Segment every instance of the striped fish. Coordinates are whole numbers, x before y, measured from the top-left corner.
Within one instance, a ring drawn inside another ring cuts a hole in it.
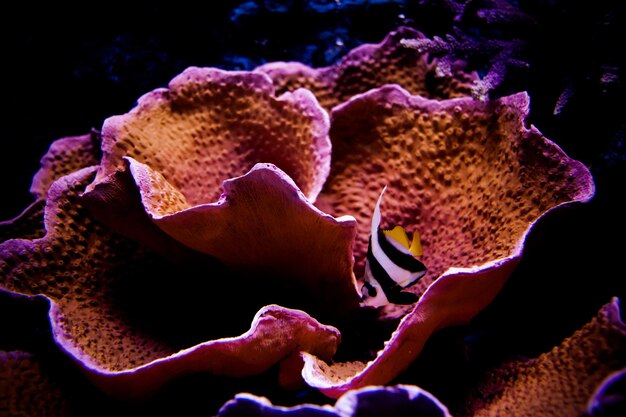
[[[399,304],[410,304],[417,301],[417,295],[402,290],[413,285],[426,274],[426,266],[415,257],[423,255],[419,234],[415,231],[411,244],[406,233],[402,227],[397,226],[391,230],[384,230],[380,227],[381,219],[380,207],[386,186],[381,193],[372,216],[371,231],[363,281],[363,285],[361,289],[361,306],[379,307],[390,303]]]

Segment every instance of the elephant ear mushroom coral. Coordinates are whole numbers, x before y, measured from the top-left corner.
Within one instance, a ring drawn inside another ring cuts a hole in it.
[[[230,304],[201,303],[196,294],[206,301],[202,288],[220,289],[219,283],[228,279],[223,273],[209,268],[195,270],[195,275],[187,274],[185,267],[167,265],[138,244],[105,229],[85,207],[81,195],[84,189],[93,179],[96,169],[92,167],[83,169],[57,180],[49,189],[45,217],[47,234],[42,238],[32,240],[12,239],[0,244],[0,288],[4,291],[28,296],[43,295],[50,300],[51,306],[49,314],[55,341],[86,373],[100,388],[112,395],[123,397],[138,397],[150,394],[172,379],[193,372],[209,372],[217,375],[244,376],[261,372],[297,351],[307,350],[327,359],[331,358],[339,341],[339,334],[336,329],[321,324],[302,311],[271,305],[263,307],[256,315],[249,330],[239,336],[223,337],[238,332],[245,317],[237,320],[233,317],[238,310],[249,311],[251,306],[241,305],[226,309]],[[176,332],[188,330],[188,321],[197,334],[191,339]],[[229,327],[219,330],[220,337],[210,341],[211,327]],[[222,315],[219,320],[211,319],[217,315],[217,308]]]
[[[259,162],[274,164],[291,177],[307,198],[314,200],[321,189],[330,169],[330,143],[328,137],[329,122],[328,116],[311,93],[302,89],[275,97],[271,80],[265,74],[191,67],[170,81],[168,88],[157,89],[141,97],[129,113],[108,118],[102,126],[102,162],[94,186],[123,166],[123,157],[128,156],[158,172],[184,195],[190,206],[215,201],[220,195],[222,181],[242,175]]]
[[[481,382],[472,391],[458,415],[479,417],[496,415],[544,417],[558,415],[591,415],[619,415],[610,413],[611,399],[604,404],[601,394],[606,385],[605,380],[626,367],[626,326],[620,317],[619,299],[615,299],[602,307],[596,316],[582,328],[550,351],[534,358],[509,362],[489,371]],[[619,399],[624,407],[623,393]],[[585,413],[587,407],[590,414]]]
[[[269,278],[273,285],[298,287],[297,292],[306,295],[317,310],[337,316],[358,306],[358,298],[354,288],[352,247],[356,225],[350,216],[334,219],[311,205],[321,189],[330,169],[329,117],[310,92],[301,89],[275,97],[271,80],[264,74],[248,72],[231,72],[208,68],[189,68],[171,81],[168,89],[160,89],[144,95],[131,112],[105,120],[102,132],[104,157],[96,179],[88,188],[85,196],[93,212],[105,223],[121,233],[150,245],[157,239],[173,241],[247,274],[249,283]]]
[[[548,211],[567,203],[588,201],[594,195],[594,184],[589,170],[579,162],[571,159],[533,127],[528,128],[523,124],[528,112],[529,99],[525,92],[486,103],[467,98],[435,101],[412,95],[399,86],[386,86],[353,98],[333,111],[331,135],[335,157],[329,178],[317,204],[333,215],[353,214],[357,219],[359,231],[355,247],[357,277],[362,275],[369,233],[371,213],[382,188],[388,186],[382,210],[388,218],[412,231],[419,230],[423,246],[423,261],[429,272],[410,290],[422,298],[412,307],[390,305],[380,313],[384,316],[402,319],[397,329],[370,362],[339,362],[330,365],[306,353],[303,375],[308,383],[334,398],[347,390],[372,384],[387,383],[405,369],[419,354],[425,342],[433,332],[444,327],[466,323],[493,300],[521,257],[526,236],[535,223]]]

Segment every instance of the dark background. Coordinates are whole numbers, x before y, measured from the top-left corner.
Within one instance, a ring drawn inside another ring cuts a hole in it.
[[[3,188],[0,200],[0,220],[14,217],[32,200],[27,190],[40,158],[53,140],[99,128],[106,117],[127,112],[141,94],[162,86],[188,66],[216,66],[229,69],[251,69],[267,61],[296,60],[315,66],[327,66],[362,42],[378,42],[399,24],[416,27],[430,37],[459,32],[474,40],[476,47],[513,40],[519,45],[515,57],[525,65],[510,61],[503,82],[490,94],[494,97],[527,90],[531,98],[531,113],[528,122],[591,169],[598,190],[591,203],[571,205],[547,215],[530,234],[522,262],[494,303],[467,327],[446,330],[435,336],[416,365],[397,381],[418,384],[453,404],[464,386],[488,366],[504,358],[534,356],[549,349],[587,322],[612,297],[626,295],[624,264],[626,253],[623,197],[626,177],[626,133],[623,35],[625,31],[624,7],[617,1],[572,2],[568,1],[510,1],[511,9],[499,1],[469,1],[464,13],[454,1],[292,1],[225,1],[194,4],[183,2],[132,2],[112,1],[79,7],[51,2],[43,7],[24,2],[14,4],[13,12],[4,12],[1,36],[2,105],[0,115],[0,180]],[[0,298],[0,320],[4,320],[0,349],[37,350],[46,340],[46,324],[38,314],[45,306],[28,309],[5,297]],[[172,404],[187,396],[189,404],[203,403],[207,410],[217,405],[200,401],[188,387],[173,389]],[[310,390],[297,397],[276,395],[273,400],[286,402],[324,401]],[[487,55],[470,61],[471,67],[485,74],[493,64]],[[255,379],[231,388],[265,394]],[[149,405],[112,404],[110,409],[145,410]],[[30,330],[9,322],[17,315],[29,322]],[[107,401],[84,386],[86,398]],[[202,390],[218,388],[203,380]],[[56,361],[60,370],[66,364],[60,356]]]

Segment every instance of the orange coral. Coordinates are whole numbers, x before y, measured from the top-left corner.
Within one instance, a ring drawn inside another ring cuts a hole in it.
[[[357,218],[359,229],[355,250],[356,265],[362,265],[367,247],[370,213],[382,188],[388,184],[390,197],[383,209],[389,225],[398,224],[420,233],[424,247],[423,261],[429,268],[428,274],[411,290],[423,296],[415,307],[392,306],[384,313],[391,317],[404,317],[398,328],[371,362],[336,363],[330,366],[307,354],[304,375],[308,383],[333,396],[357,387],[388,382],[416,358],[430,334],[443,327],[466,323],[493,299],[520,258],[526,234],[541,216],[555,207],[573,201],[588,201],[595,191],[590,172],[580,163],[569,158],[555,145],[533,128],[527,129],[523,123],[528,111],[528,96],[520,94],[487,103],[467,98],[436,101],[413,96],[398,86],[386,86],[356,97],[333,110],[331,131],[335,158],[326,187],[318,199],[318,205],[334,215],[352,214]]]
[[[157,89],[140,98],[136,107],[127,114],[106,119],[102,128],[103,158],[95,183],[99,183],[122,166],[122,157],[127,156],[150,166],[180,191],[179,204],[195,205],[218,200],[223,180],[244,174],[258,162],[272,163],[278,166],[290,176],[309,199],[314,200],[321,189],[330,168],[330,145],[328,137],[328,116],[319,106],[315,98],[309,91],[302,89],[276,98],[271,80],[264,73],[232,72],[209,68],[189,68],[171,81],[167,89]]]
[[[100,157],[100,138],[98,133],[92,132],[85,135],[61,138],[53,142],[46,153],[40,160],[41,167],[33,178],[30,190],[31,194],[35,197],[35,201],[14,219],[0,222],[0,242],[13,238],[34,239],[43,237],[45,233],[43,222],[43,216],[47,191],[51,184],[56,180],[65,175],[86,167],[98,165]]]
[[[595,318],[569,338],[550,351],[536,358],[509,363],[489,372],[482,383],[473,390],[466,403],[461,415],[480,417],[506,414],[508,416],[578,416],[583,415],[589,400],[596,389],[605,378],[626,366],[626,325],[621,321],[618,300],[614,299],[610,304],[604,305]]]
[[[56,342],[86,370],[89,376],[104,390],[120,396],[142,396],[178,375],[205,370],[218,374],[235,375],[248,375],[260,372],[297,350],[310,350],[330,360],[340,338],[336,329],[322,325],[303,312],[270,305],[258,312],[250,330],[242,335],[199,344],[190,349],[182,350],[165,337],[156,336],[148,329],[137,325],[129,306],[124,307],[124,290],[151,261],[152,256],[138,245],[103,228],[86,209],[80,197],[81,192],[93,179],[94,167],[80,170],[55,182],[49,190],[46,211],[46,236],[35,240],[12,239],[0,245],[0,283],[5,290],[24,295],[43,294],[52,301],[50,316]],[[179,285],[202,285],[193,279],[189,280],[178,276]],[[209,280],[220,280],[215,271],[203,269]]]
[[[40,363],[34,355],[28,353],[17,351],[8,352],[0,351],[0,398],[2,402],[0,409],[3,415],[15,417],[68,417],[73,415],[69,400],[62,388],[44,372]]]
[[[30,233],[31,221],[41,215],[41,204],[32,206],[22,217],[0,226],[8,240],[0,245],[0,284],[5,290],[27,295],[44,294],[53,302],[50,316],[58,344],[75,359],[101,388],[120,396],[144,395],[183,373],[204,371],[237,376],[260,372],[288,357],[280,378],[292,386],[304,360],[303,376],[310,385],[333,397],[355,388],[388,383],[415,359],[432,332],[469,321],[494,298],[521,257],[525,236],[540,217],[559,205],[590,199],[595,190],[589,171],[525,123],[529,102],[525,93],[486,102],[463,98],[430,101],[393,84],[355,95],[382,83],[403,82],[413,91],[439,97],[463,95],[470,76],[439,80],[436,89],[426,81],[434,67],[418,52],[398,46],[398,39],[417,35],[403,28],[380,44],[358,47],[337,66],[316,70],[292,64],[275,64],[250,72],[231,72],[206,68],[189,68],[165,87],[144,95],[128,114],[108,118],[103,127],[101,165],[77,171],[48,184],[67,171],[52,158],[44,159],[33,190],[41,199],[46,195],[45,231]],[[361,274],[373,207],[384,185],[389,187],[383,207],[383,227],[397,224],[421,233],[428,275],[412,290],[422,297],[414,307],[386,307],[380,318],[401,319],[395,332],[371,361],[331,362],[339,341],[338,330],[321,324],[302,311],[272,305],[278,303],[325,315],[349,330],[357,302],[353,273]],[[92,161],[91,139],[84,137],[74,145],[86,159],[68,156],[70,171]],[[331,119],[312,93],[302,88],[275,98],[272,78],[280,91],[302,85],[313,88],[326,108],[333,107]],[[257,315],[248,333],[224,339],[252,317],[248,313],[268,304]],[[182,299],[175,310],[164,306],[173,293]],[[228,317],[227,328],[214,329],[216,315]],[[193,316],[191,335],[176,327]]]

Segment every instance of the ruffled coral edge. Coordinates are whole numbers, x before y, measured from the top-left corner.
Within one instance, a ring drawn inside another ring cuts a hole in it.
[[[273,82],[269,75],[259,71],[231,71],[208,67],[197,67],[193,66],[187,68],[170,81],[167,88],[158,88],[141,96],[130,111],[121,115],[112,116],[105,120],[102,129],[102,149],[103,157],[95,179],[87,188],[87,193],[123,166],[123,155],[116,145],[117,132],[124,131],[128,119],[139,118],[163,105],[174,101],[176,95],[183,94],[187,84],[198,82],[206,82],[205,79],[210,79],[212,83],[226,82],[237,83],[242,83],[244,79],[254,89],[258,92],[267,96],[275,102],[289,104],[299,108],[302,112],[310,117],[313,144],[320,156],[320,160],[314,170],[314,178],[309,189],[305,193],[308,200],[315,201],[323,186],[330,172],[331,158],[331,144],[328,134],[330,127],[330,121],[328,113],[320,107],[317,99],[311,91],[301,88],[291,92],[285,92],[277,97]]]
[[[115,397],[124,398],[139,398],[151,395],[167,382],[182,375],[200,372],[229,376],[248,376],[263,372],[284,359],[305,350],[330,360],[334,354],[340,341],[340,333],[336,328],[322,324],[303,311],[271,304],[263,308],[256,314],[248,331],[238,336],[222,338],[205,342],[152,361],[144,365],[118,371],[111,371],[101,366],[68,336],[62,325],[65,311],[53,298],[44,294],[27,294],[20,291],[7,291],[12,294],[29,298],[42,297],[50,302],[48,316],[54,340],[59,347],[75,362],[100,389]],[[53,213],[57,208],[55,198],[60,191],[53,186],[49,195],[45,216],[48,233],[38,240],[45,240],[55,235]],[[85,177],[95,173],[96,167],[89,167],[61,178],[57,182],[69,182],[78,177]],[[281,375],[293,381],[299,377],[300,369],[287,369],[282,371],[297,375]],[[31,240],[17,239],[8,242],[27,243]]]
[[[217,259],[226,266],[245,271],[262,271],[277,280],[294,280],[318,301],[320,309],[333,316],[357,310],[359,301],[353,269],[352,247],[356,232],[356,222],[352,216],[331,217],[313,205],[290,177],[274,164],[258,163],[244,175],[223,181],[221,198],[212,203],[202,204],[163,214],[152,209],[159,201],[154,201],[156,183],[164,189],[172,190],[168,182],[148,166],[124,156],[125,168],[94,187],[86,196],[91,201],[90,208],[103,223],[150,246],[161,246],[156,250],[162,254],[164,247],[171,248],[174,243],[191,249],[202,256]],[[105,201],[112,196],[119,197],[116,201]],[[169,258],[175,252],[171,249],[167,249]],[[113,192],[106,189],[106,184],[111,185]],[[315,237],[310,237],[312,230],[316,230]],[[327,253],[333,253],[334,257],[328,258]],[[129,207],[120,212],[120,206]]]
[[[268,305],[259,310],[253,319],[249,330],[239,336],[223,338],[202,343],[135,368],[119,371],[111,371],[101,368],[88,356],[82,353],[79,348],[66,339],[58,324],[59,318],[62,314],[57,304],[48,298],[50,302],[49,318],[56,343],[65,353],[75,361],[93,383],[113,397],[120,398],[142,398],[152,395],[167,382],[188,374],[206,372],[218,376],[244,377],[261,373],[296,351],[308,349],[328,359],[333,356],[340,339],[340,332],[332,326],[322,325],[303,311],[285,308],[277,305]],[[266,334],[274,334],[284,330],[286,326],[290,328],[291,338],[272,340],[280,344],[279,348],[269,349]],[[289,319],[299,323],[290,326]]]
[[[553,149],[567,160],[570,168],[578,173],[577,182],[571,186],[576,191],[570,200],[553,206],[541,213],[529,226],[517,242],[509,256],[470,268],[449,268],[427,288],[422,297],[410,312],[403,317],[398,327],[373,360],[366,363],[356,362],[333,368],[313,355],[301,353],[305,364],[301,374],[306,382],[331,398],[336,398],[348,391],[369,385],[386,384],[408,367],[411,362],[416,359],[430,335],[446,326],[466,324],[479,312],[494,299],[521,259],[526,238],[543,217],[565,205],[590,201],[595,194],[595,186],[590,172],[581,162],[569,158],[558,145],[541,135],[533,125],[528,128],[522,126],[522,135],[539,137],[545,146]],[[443,103],[412,95],[400,86],[388,85],[356,96],[333,109],[333,113],[340,111],[354,101],[370,95],[385,94],[391,103],[398,102],[404,103],[419,102],[435,109],[453,106],[463,98],[447,100]],[[516,110],[523,121],[528,116],[530,99],[526,91],[499,99],[502,103]],[[342,368],[352,374],[341,375]]]

